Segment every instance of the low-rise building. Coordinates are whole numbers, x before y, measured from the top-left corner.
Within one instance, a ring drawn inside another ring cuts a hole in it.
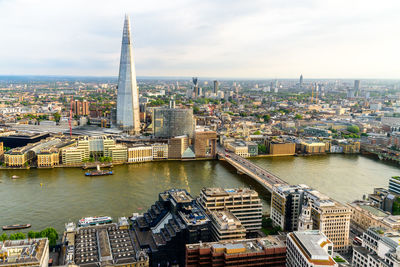
[[[271,266],[284,267],[286,258],[286,246],[284,240],[281,236],[269,236],[264,238],[254,239],[234,240],[214,242],[202,243],[186,245],[186,267],[209,266],[239,266]]]
[[[108,148],[107,151],[108,157],[111,157],[113,163],[114,162],[119,163],[123,163],[127,161],[128,159],[128,154],[127,147],[123,145],[115,145],[113,146]]]
[[[295,154],[296,144],[292,142],[286,141],[282,139],[278,138],[267,138],[265,142],[267,153],[273,155],[293,155]]]
[[[189,140],[188,136],[178,136],[180,137],[176,137],[169,139],[168,146],[168,158],[173,159],[181,159],[183,154],[189,146]]]
[[[11,240],[0,242],[0,266],[3,267],[28,266],[32,266],[47,267],[49,262],[49,242],[47,238],[41,238],[39,239]]]
[[[194,135],[194,150],[196,158],[215,158],[216,156],[216,147],[217,135],[215,131],[196,131]]]
[[[128,162],[142,162],[149,161],[153,160],[153,150],[152,146],[151,146],[139,145],[141,146],[137,146],[128,148]]]
[[[168,157],[168,144],[158,143],[154,144],[152,144],[152,147],[153,159],[167,159]]]
[[[248,147],[244,141],[234,141],[236,142],[231,142],[227,143],[226,148],[230,151],[237,155],[245,158],[250,156],[249,152]]]

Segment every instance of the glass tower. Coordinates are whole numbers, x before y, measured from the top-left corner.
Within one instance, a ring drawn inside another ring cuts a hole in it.
[[[136,134],[140,133],[139,105],[138,90],[133,55],[130,30],[130,21],[128,16],[125,17],[122,40],[119,74],[117,94],[117,116],[116,121],[119,128],[125,132],[132,134]]]

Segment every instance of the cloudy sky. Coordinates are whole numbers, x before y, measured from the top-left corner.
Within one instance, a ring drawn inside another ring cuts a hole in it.
[[[22,75],[26,74],[45,75],[74,75],[117,76],[124,14],[129,14],[131,19],[137,74],[141,76],[193,76],[251,78],[294,78],[302,74],[307,78],[400,78],[400,0],[383,0],[379,1],[359,0],[157,0],[0,0],[0,75]]]

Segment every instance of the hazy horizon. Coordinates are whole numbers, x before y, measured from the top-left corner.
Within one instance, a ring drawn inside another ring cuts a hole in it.
[[[117,77],[118,71],[124,13],[131,17],[133,42],[137,75],[143,77],[153,76],[160,77],[214,77],[224,79],[297,79],[301,74],[308,79],[400,79],[399,51],[400,37],[397,33],[400,21],[397,17],[400,10],[400,2],[392,0],[381,2],[371,1],[319,0],[256,0],[252,1],[228,0],[212,1],[178,0],[165,2],[160,0],[143,1],[65,0],[56,1],[48,0],[0,0],[0,35],[3,41],[0,53],[0,73],[5,76],[11,75],[24,76],[66,76]]]

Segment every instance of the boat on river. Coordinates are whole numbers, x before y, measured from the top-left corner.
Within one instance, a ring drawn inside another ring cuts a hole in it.
[[[93,217],[89,217],[83,218],[78,221],[78,226],[82,227],[96,225],[104,224],[113,222],[112,221],[112,217],[108,216],[97,216]]]
[[[3,230],[14,230],[23,229],[30,228],[31,226],[31,224],[16,224],[14,225],[7,225],[2,227]]]
[[[112,175],[113,173],[113,171],[109,170],[101,170],[99,166],[100,165],[97,165],[97,169],[94,171],[90,171],[85,173],[85,176],[97,176]]]

